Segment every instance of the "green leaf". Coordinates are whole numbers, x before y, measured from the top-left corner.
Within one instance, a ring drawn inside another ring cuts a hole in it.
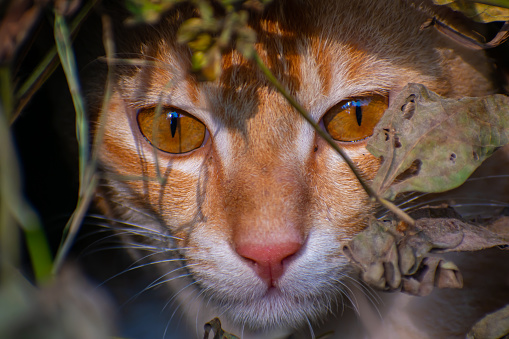
[[[509,19],[509,0],[433,0],[434,3],[438,5],[445,5],[456,11],[460,11],[466,16],[474,20],[479,22],[508,21]]]
[[[180,27],[177,34],[177,41],[180,43],[187,43],[194,40],[201,33],[205,30],[203,20],[199,18],[192,18],[185,21]]]
[[[132,13],[132,17],[128,19],[127,23],[131,24],[144,23],[149,23],[153,24],[158,22],[163,14],[170,9],[177,3],[181,2],[181,0],[162,0],[158,1],[148,0],[126,0],[125,7]]]
[[[458,100],[443,98],[419,84],[409,84],[401,92],[383,116],[367,146],[368,150],[377,157],[383,157],[383,162],[379,171],[373,181],[373,189],[383,196],[393,200],[398,193],[411,191],[428,192],[443,192],[454,188],[462,184],[482,162],[494,152],[496,148],[509,143],[509,97],[500,94],[479,98],[465,98]]]

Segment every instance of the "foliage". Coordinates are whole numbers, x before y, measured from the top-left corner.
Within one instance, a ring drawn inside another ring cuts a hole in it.
[[[505,0],[484,0],[480,1],[472,0],[433,0],[434,3],[438,5],[445,5],[454,10],[461,12],[473,20],[486,23],[496,21],[509,21],[509,1]]]
[[[383,163],[373,182],[373,188],[384,197],[394,199],[398,193],[411,191],[428,192],[443,192],[459,186],[470,176],[477,167],[499,147],[509,143],[509,97],[502,95],[495,95],[479,98],[465,98],[458,100],[443,98],[419,84],[409,84],[401,92],[384,114],[367,146],[368,150],[377,157],[383,157]]]
[[[363,280],[372,286],[382,290],[391,291],[400,291],[413,295],[423,296],[431,293],[434,287],[445,288],[462,288],[462,275],[453,263],[433,255],[437,253],[467,251],[476,251],[497,246],[504,246],[509,245],[509,237],[495,233],[489,226],[483,227],[466,222],[451,208],[446,209],[440,208],[431,209],[425,208],[414,211],[412,215],[417,221],[413,228],[391,218],[385,218],[381,220],[372,219],[367,229],[361,233],[346,245],[343,251],[354,265],[358,266],[363,275]]]

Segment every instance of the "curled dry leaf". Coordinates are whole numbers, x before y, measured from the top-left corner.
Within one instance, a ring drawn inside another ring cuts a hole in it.
[[[221,328],[221,324],[220,319],[216,317],[209,322],[204,325],[204,339],[209,339],[210,332],[213,331],[214,335],[213,339],[238,339],[240,338],[232,334],[230,334],[226,332]]]
[[[446,191],[459,186],[472,174],[475,169],[499,147],[509,143],[509,97],[501,94],[478,98],[464,98],[459,100],[443,98],[420,84],[409,84],[400,93],[388,109],[375,129],[373,136],[368,142],[367,149],[377,157],[383,157],[382,165],[373,181],[373,187],[380,195],[393,200],[399,193],[413,191],[432,193]]]
[[[456,251],[474,251],[492,247],[509,245],[509,237],[492,232],[486,227],[469,224],[461,219],[452,209],[419,209],[411,216],[417,220],[415,226],[402,233],[396,221],[389,218],[382,220],[372,220],[367,228],[344,246],[343,251],[353,264],[361,270],[363,280],[372,286],[382,290],[393,291],[400,290],[409,294],[422,296],[430,293],[434,287],[445,288],[462,288],[462,277],[456,265],[439,257],[437,253]]]

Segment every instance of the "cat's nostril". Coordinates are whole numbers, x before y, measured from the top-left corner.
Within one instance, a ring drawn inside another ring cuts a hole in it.
[[[284,262],[298,252],[301,248],[303,244],[296,242],[282,242],[284,243],[269,244],[265,245],[250,243],[245,243],[236,247],[236,252],[250,263],[258,276],[270,286],[274,286],[276,281],[284,274]]]

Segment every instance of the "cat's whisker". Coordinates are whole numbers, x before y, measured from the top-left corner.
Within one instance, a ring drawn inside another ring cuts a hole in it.
[[[314,331],[308,316],[306,314],[306,319],[308,326],[311,336],[311,339],[315,339],[316,338],[314,332]]]
[[[482,180],[501,179],[505,179],[509,178],[509,174],[503,174],[499,175],[491,175],[479,177],[471,177],[466,180],[466,182],[480,181]]]
[[[106,217],[101,215],[97,215],[93,214],[95,215],[89,215],[87,216],[87,220],[101,220],[102,222],[103,223],[96,222],[98,223],[93,223],[89,222],[89,223],[100,226],[113,228],[114,226],[112,225],[123,225],[136,229],[140,229],[147,232],[158,233],[152,229],[144,225],[117,219],[113,218]]]
[[[143,264],[128,268],[112,276],[101,283],[96,287],[100,287],[104,285],[113,279],[114,279],[122,275],[135,270],[153,265],[155,265],[164,263],[175,262],[184,261],[186,260],[181,258],[178,258],[174,259],[166,259],[154,261],[152,261],[148,263]]]
[[[352,306],[356,314],[360,315],[360,312],[358,306],[358,302],[351,288],[342,281],[337,279],[333,280],[340,285],[344,290],[342,291]]]
[[[451,204],[450,206],[454,208],[463,207],[509,207],[509,204],[497,202],[491,202],[489,203],[469,203]]]
[[[175,249],[162,249],[160,250],[146,255],[138,259],[131,264],[128,268],[131,268],[139,262],[143,261],[152,256],[170,252],[177,250]],[[171,259],[172,261],[176,259]],[[165,262],[169,262],[167,261],[162,261]]]
[[[186,264],[182,266],[165,273],[158,278],[151,282],[142,292],[153,288],[168,282],[182,277],[182,276],[183,275],[164,280],[160,280],[164,277],[176,272],[177,271],[182,269],[186,269],[186,271],[189,267],[197,265],[196,263],[192,264]]]
[[[192,306],[195,301],[205,293],[206,289],[201,289],[200,292],[195,295],[190,301],[186,301],[187,309],[189,310]],[[196,321],[196,331],[198,335],[198,331],[199,332],[197,324],[198,324],[198,320],[199,312],[197,312]],[[185,310],[181,312],[180,311],[179,324],[182,320],[182,317],[186,312]],[[175,312],[175,310],[172,315],[172,317],[174,316]],[[180,304],[179,307],[181,306]]]
[[[424,194],[416,199],[412,199],[399,204],[398,207],[404,211],[409,212],[413,210],[428,206],[433,206],[434,204],[437,206],[444,203],[453,208],[466,207],[509,207],[509,203],[500,200],[496,200],[491,198],[474,197],[456,196],[446,196],[434,198],[432,199],[419,201],[418,199],[427,194]],[[385,213],[377,217],[379,219],[385,218],[391,211],[386,210]],[[474,201],[471,203],[454,203],[457,201]],[[414,204],[405,206],[411,202],[417,202]]]
[[[469,206],[473,207],[473,206],[496,207],[508,207],[509,204],[505,202],[497,200],[483,198],[455,196],[451,196],[444,198],[439,198],[421,202],[415,205],[410,206],[403,208],[404,211],[408,211],[436,203],[443,203],[449,201],[448,205],[451,207]],[[454,201],[474,201],[473,203],[465,204],[450,203]]]
[[[242,321],[241,332],[241,339],[245,338],[244,337],[244,333],[246,321],[244,320]]]
[[[342,289],[339,289],[338,293],[335,293],[334,296],[334,300],[336,305],[338,305],[335,307],[341,307],[341,313],[339,314],[343,314],[345,309],[345,306],[343,293]],[[338,298],[339,296],[339,300],[338,302]],[[333,312],[333,310],[330,311]]]
[[[370,303],[380,316],[381,318],[381,313],[378,306],[382,304],[382,300],[380,296],[376,293],[374,289],[366,283],[364,281],[356,279],[348,275],[344,275],[344,277],[350,281],[359,291],[365,295]]]
[[[135,229],[128,227],[110,226],[106,224],[100,225],[102,224],[97,224],[97,225],[105,228],[106,230],[115,231],[115,233],[113,233],[108,237],[113,237],[123,235],[130,235],[137,236],[149,239],[152,241],[156,241],[160,242],[165,243],[169,241],[180,240],[180,238],[169,235],[164,234],[154,231],[147,231]]]
[[[185,286],[172,296],[165,304],[161,310],[161,314],[169,305],[172,306],[173,304],[177,299],[176,300],[177,295],[181,294],[183,291],[195,284],[199,283],[202,280],[196,280],[192,282]],[[176,313],[179,309],[182,304],[180,301],[177,307],[176,306],[168,321],[164,332],[164,336],[166,336],[166,334],[168,327]]]
[[[86,252],[79,255],[77,259],[88,257],[88,256],[107,251],[116,250],[125,250],[148,251],[155,251],[154,249],[140,245],[136,245],[128,246],[121,243],[123,242],[117,242],[120,244],[116,246],[110,245],[111,246],[106,246],[91,250],[87,250]],[[162,253],[160,252],[156,252],[155,254]]]
[[[98,251],[91,251],[91,249],[105,243],[109,244],[116,243],[125,244],[124,248],[137,248],[141,250],[156,251],[165,251],[167,252],[172,250],[166,247],[160,247],[146,244],[131,242],[126,242],[120,239],[119,241],[119,236],[126,235],[131,235],[132,233],[128,231],[123,232],[118,232],[101,238],[94,241],[84,248],[81,252],[80,256],[88,255],[91,253],[95,253]]]
[[[170,274],[174,273],[182,269],[184,269],[193,265],[184,265],[186,266],[181,266],[175,269],[160,276],[156,279],[154,280],[144,288],[140,291],[135,294],[125,301],[122,306],[126,305],[131,302],[137,298],[142,294],[158,286],[163,284],[180,278],[189,276],[191,274],[179,275],[179,276],[164,280],[160,280],[162,279]]]
[[[118,202],[115,201],[114,204],[127,210],[134,212],[147,218],[155,221],[159,221],[154,215],[154,213],[150,213],[148,212],[132,206]]]
[[[199,324],[199,317],[201,309],[201,307],[199,307],[197,312],[196,315],[195,320],[195,324],[196,338],[199,338],[200,336],[200,330],[203,330],[203,323],[200,327]],[[205,290],[202,290],[199,294],[204,293]]]

